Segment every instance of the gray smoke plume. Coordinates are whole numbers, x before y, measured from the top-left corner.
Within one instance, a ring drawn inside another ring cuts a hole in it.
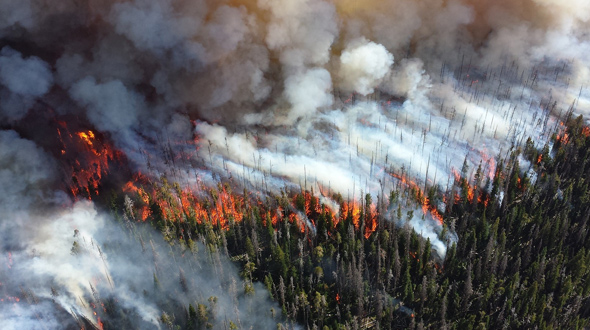
[[[48,64],[42,60],[36,57],[32,57],[24,59],[20,53],[8,47],[4,47],[0,52],[0,106],[2,119],[10,121],[22,119],[28,110],[34,103],[37,99],[47,93],[53,83],[53,77]]]

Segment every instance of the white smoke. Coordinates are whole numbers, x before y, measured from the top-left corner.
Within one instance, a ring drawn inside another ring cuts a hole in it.
[[[294,75],[287,78],[285,82],[285,93],[287,100],[291,103],[292,107],[289,112],[283,124],[293,124],[297,119],[308,116],[313,116],[319,108],[327,107],[331,105],[333,101],[331,91],[332,87],[331,78],[329,72],[323,69],[311,69],[302,74]]]
[[[363,95],[367,95],[373,93],[375,88],[388,73],[394,59],[384,46],[364,40],[360,40],[352,43],[346,48],[340,57],[340,77],[342,77],[342,87],[344,90],[353,91]]]

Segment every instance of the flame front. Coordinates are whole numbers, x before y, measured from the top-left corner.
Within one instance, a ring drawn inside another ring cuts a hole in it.
[[[441,226],[443,223],[443,218],[440,214],[435,206],[431,205],[430,201],[421,188],[414,181],[410,180],[405,176],[393,173],[389,173],[394,177],[401,181],[400,182],[408,187],[412,190],[415,195],[417,201],[420,203],[422,211],[425,215],[430,214],[434,220],[436,220]]]

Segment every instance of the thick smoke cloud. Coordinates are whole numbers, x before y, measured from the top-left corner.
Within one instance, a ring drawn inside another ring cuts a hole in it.
[[[4,213],[11,211],[23,211],[44,200],[52,198],[51,193],[47,190],[54,182],[55,173],[52,160],[44,151],[39,148],[31,141],[20,138],[15,131],[0,131],[0,175],[0,210]],[[10,221],[2,221],[1,226],[10,226]]]
[[[1,116],[5,119],[12,120],[18,120],[25,116],[27,110],[33,105],[35,100],[47,93],[53,83],[53,77],[48,64],[37,57],[32,57],[24,59],[20,53],[8,47],[4,47],[0,52],[0,87],[0,107],[2,110]]]
[[[331,92],[332,85],[329,72],[324,69],[311,69],[304,73],[288,77],[285,82],[285,95],[292,106],[283,124],[293,124],[298,119],[307,116],[312,116],[316,114],[319,108],[326,107],[332,105],[333,99]]]
[[[318,0],[288,0],[282,1],[258,0],[259,8],[269,12],[271,18],[266,30],[266,36],[264,40],[269,49],[279,53],[280,62],[284,65],[286,71],[296,71],[302,67],[324,65],[330,60],[330,50],[338,33],[338,28],[336,20],[336,8],[331,2]]]
[[[340,76],[343,80],[342,87],[344,90],[356,92],[365,96],[374,92],[374,87],[379,85],[379,83],[388,73],[390,68],[393,63],[393,57],[384,46],[363,40],[354,42],[343,51],[340,57]]]
[[[494,156],[502,156],[530,136],[540,146],[544,145],[570,108],[577,114],[590,115],[590,94],[587,90],[590,74],[590,45],[587,32],[590,25],[590,5],[585,1],[515,0],[374,0],[188,1],[184,0],[74,1],[69,2],[0,0],[0,119],[3,130],[0,134],[0,208],[10,215],[0,222],[4,237],[2,254],[13,253],[21,262],[15,269],[43,279],[61,276],[49,265],[27,256],[33,247],[48,260],[56,250],[69,255],[73,225],[87,228],[82,237],[100,242],[104,237],[91,223],[109,223],[88,204],[73,204],[59,191],[61,174],[52,146],[30,142],[43,140],[46,129],[27,129],[29,136],[20,136],[15,131],[49,112],[61,118],[75,118],[113,141],[131,160],[134,168],[151,177],[169,174],[188,186],[197,179],[213,185],[222,179],[273,193],[284,189],[313,188],[329,205],[331,192],[357,201],[365,192],[377,197],[401,184],[394,175],[404,175],[421,187],[437,186],[443,191],[450,189],[465,159],[469,178],[480,164],[488,179],[495,169]],[[86,268],[81,281],[64,278],[61,285],[73,285],[58,300],[62,310],[88,315],[73,293],[89,296],[88,274],[105,277],[87,256],[67,259]],[[427,214],[422,218],[416,205],[416,216],[408,224],[431,241],[442,256],[451,237],[440,237],[443,228]],[[153,325],[152,311],[141,311],[131,289],[115,282],[115,286],[130,296],[121,300],[137,309],[142,321]],[[127,273],[138,272],[115,263],[106,273],[125,284]],[[33,291],[46,299],[35,307],[46,312],[52,298],[41,284]],[[12,323],[16,314],[31,320],[45,312],[12,312],[1,312]],[[177,154],[190,157],[190,161],[172,162]],[[61,220],[72,225],[69,231],[55,224]],[[2,276],[18,283],[14,274],[3,271]],[[60,312],[48,313],[46,318],[60,319]],[[141,298],[141,306],[154,306]]]

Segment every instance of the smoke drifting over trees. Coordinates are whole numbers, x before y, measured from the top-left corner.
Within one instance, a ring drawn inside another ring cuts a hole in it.
[[[269,311],[281,309],[267,299],[268,295],[261,284],[256,283],[249,294],[244,294],[244,281],[237,276],[237,271],[222,251],[206,246],[196,237],[191,246],[171,247],[162,240],[160,234],[147,227],[135,224],[126,214],[119,225],[108,215],[98,213],[94,205],[88,201],[73,203],[65,193],[53,190],[57,176],[50,157],[30,141],[22,139],[13,131],[2,131],[0,135],[0,149],[2,169],[0,177],[0,207],[3,217],[0,227],[2,250],[0,274],[0,321],[5,329],[24,327],[54,329],[79,328],[85,324],[82,317],[93,322],[98,318],[96,326],[101,327],[100,320],[109,328],[124,328],[157,329],[166,325],[161,316],[162,305],[171,304],[180,311],[197,302],[206,303],[209,298],[215,299],[215,306],[207,306],[208,322],[219,327],[228,326],[230,321],[245,327],[271,328],[281,321],[280,317],[273,317]],[[117,315],[120,309],[126,311],[126,316]],[[70,312],[75,318],[66,318]]]
[[[60,122],[74,117],[81,127],[96,130],[126,155],[132,169],[154,178],[168,175],[188,186],[201,182],[212,185],[226,179],[249,189],[273,193],[293,189],[313,189],[328,204],[337,204],[329,198],[332,191],[353,200],[368,194],[381,197],[404,178],[414,179],[416,187],[449,189],[458,171],[471,178],[480,163],[484,172],[479,187],[487,190],[497,167],[493,157],[503,155],[530,136],[539,148],[545,144],[568,111],[590,116],[590,96],[585,88],[590,77],[590,45],[587,32],[590,27],[590,5],[587,1],[529,0],[444,1],[440,0],[325,0],[240,0],[214,1],[162,0],[96,1],[0,0],[0,163],[1,259],[6,266],[0,269],[1,292],[13,292],[22,286],[41,301],[34,311],[8,309],[0,303],[0,323],[45,322],[46,328],[55,328],[65,313],[90,316],[93,291],[116,296],[120,304],[135,311],[137,320],[146,326],[162,326],[154,292],[141,295],[143,287],[152,285],[155,262],[147,262],[148,255],[167,255],[169,251],[135,251],[137,243],[127,247],[125,234],[109,236],[112,219],[98,212],[91,202],[74,203],[64,187],[71,177],[63,167],[60,154],[70,155],[59,145],[47,142],[48,128],[38,124],[49,117],[64,132]],[[198,297],[218,296],[222,305],[269,310],[260,289],[254,297],[236,298],[218,291],[197,291],[201,283],[225,289],[235,271],[224,261],[214,261],[202,267],[223,267],[227,281],[209,276],[174,252],[173,270],[162,271],[175,279],[158,279],[166,291],[178,283],[176,276],[184,271],[186,283],[171,289],[185,305],[198,298],[182,291],[182,285],[194,289]],[[441,257],[454,237],[441,237],[442,226],[433,215],[407,219],[418,235],[429,238]],[[246,312],[233,313],[231,307],[227,318],[243,317],[242,322],[263,327],[277,321],[269,317],[246,321]],[[97,248],[108,241],[117,247],[103,255]],[[87,252],[69,254],[74,240]],[[64,310],[52,311],[52,298]],[[58,297],[47,288],[60,287]],[[125,260],[143,260],[127,267]],[[80,237],[71,237],[74,229],[80,230]],[[209,258],[218,254],[199,252]],[[138,232],[128,227],[128,236]]]

